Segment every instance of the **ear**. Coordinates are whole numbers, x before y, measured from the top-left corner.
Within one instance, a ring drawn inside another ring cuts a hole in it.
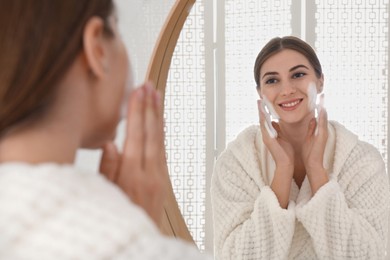
[[[95,77],[100,78],[104,77],[108,69],[108,55],[105,35],[104,34],[104,23],[102,19],[98,17],[92,17],[87,23],[84,29],[83,38],[83,45],[87,64],[90,70]]]
[[[321,74],[321,77],[319,79],[318,84],[319,82],[318,87],[318,93],[322,93],[323,89],[324,81],[324,74]]]

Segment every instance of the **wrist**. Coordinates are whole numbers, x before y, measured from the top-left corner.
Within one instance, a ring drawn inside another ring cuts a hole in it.
[[[327,170],[321,165],[311,165],[313,166],[308,166],[304,167],[306,168],[306,173],[308,176],[315,175],[313,176],[318,175],[327,174]]]
[[[284,174],[285,175],[290,175],[292,176],[294,172],[294,164],[286,163],[282,163],[284,164],[276,164],[275,172],[279,172]]]
[[[312,194],[314,195],[318,190],[319,189],[329,181],[327,170],[322,167],[320,168],[315,169],[317,170],[312,170],[311,172],[307,172],[307,175],[311,186]]]

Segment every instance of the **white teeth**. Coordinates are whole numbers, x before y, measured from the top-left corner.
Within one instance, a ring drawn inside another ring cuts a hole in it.
[[[297,101],[289,103],[281,104],[282,107],[292,107],[298,104],[299,102],[300,104],[300,100],[297,100]]]

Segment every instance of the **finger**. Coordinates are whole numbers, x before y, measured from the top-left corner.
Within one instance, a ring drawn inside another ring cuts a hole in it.
[[[116,147],[113,142],[108,142],[110,143],[105,144],[103,148],[102,158],[101,159],[99,168],[99,172],[103,174],[108,179],[111,181],[115,182],[116,180],[118,170],[120,161],[120,156]]]
[[[144,150],[144,121],[145,99],[145,91],[142,86],[131,93],[128,108],[127,118],[126,137],[124,145],[122,167],[130,167],[135,170],[141,169],[142,165]]]
[[[158,92],[156,92],[156,97],[157,113],[158,121],[157,119],[158,127],[158,140],[160,152],[160,158],[161,166],[159,166],[164,168],[165,176],[163,177],[168,178],[169,178],[167,161],[166,157],[165,140],[164,120],[163,107],[163,103],[161,100],[161,94]]]
[[[321,132],[325,132],[327,131],[328,119],[327,112],[324,106],[324,95],[323,93],[320,97],[320,112],[318,116],[318,128],[319,133]]]
[[[277,122],[273,121],[272,124],[272,125],[276,131],[278,135],[279,138],[282,134],[281,131],[280,126]]]
[[[317,125],[316,120],[315,118],[312,118],[309,123],[308,127],[307,136],[306,134],[306,139],[310,139],[315,133]]]
[[[145,120],[144,124],[145,130],[145,169],[147,169],[147,173],[154,173],[154,172],[159,161],[159,155],[161,155],[161,136],[159,122],[158,114],[155,95],[155,91],[152,85],[149,82],[146,86],[145,109]]]
[[[265,130],[266,132],[265,125],[265,115],[266,117],[264,109],[262,105],[262,100],[257,100],[258,110],[259,115],[259,119],[260,127],[263,133],[264,133]]]
[[[163,109],[163,105],[160,92],[156,91],[154,93],[154,100],[156,112],[157,121],[158,139],[158,143],[162,151],[165,159],[165,145],[164,140],[165,142],[164,129],[164,120]]]

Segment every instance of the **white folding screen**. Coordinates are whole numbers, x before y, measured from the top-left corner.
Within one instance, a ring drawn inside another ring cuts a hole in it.
[[[355,132],[362,139],[372,144],[378,148],[386,162],[388,157],[388,94],[389,84],[388,77],[389,55],[389,5],[388,0],[364,1],[349,1],[317,0],[315,8],[316,22],[312,29],[315,33],[315,46],[323,66],[325,77],[325,82],[326,105],[330,119],[334,119],[342,123],[349,129]]]

